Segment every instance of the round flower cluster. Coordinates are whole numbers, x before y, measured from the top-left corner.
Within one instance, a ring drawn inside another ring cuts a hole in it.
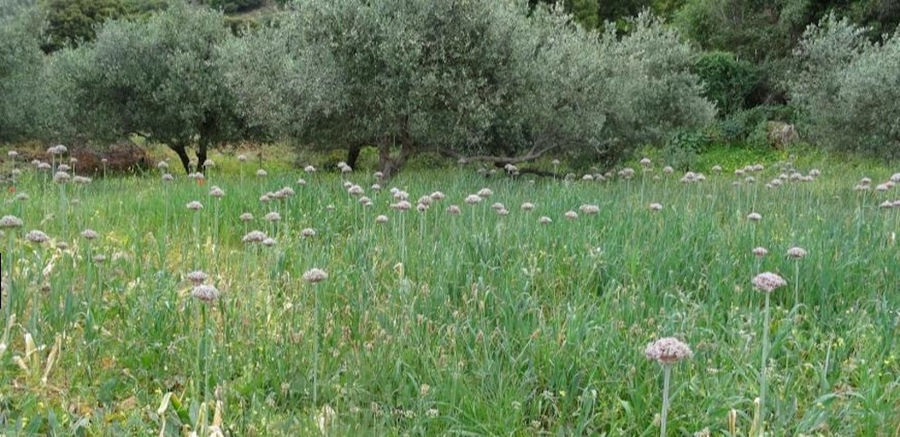
[[[673,337],[664,337],[648,344],[645,350],[645,354],[647,358],[654,360],[662,364],[671,364],[683,359],[692,357],[693,353],[689,346],[685,343]]]
[[[788,284],[780,275],[770,272],[765,272],[757,275],[751,280],[753,285],[758,291],[769,293]]]
[[[306,272],[302,275],[302,279],[307,282],[315,284],[323,281],[328,278],[328,274],[324,270],[317,268],[312,268]]]

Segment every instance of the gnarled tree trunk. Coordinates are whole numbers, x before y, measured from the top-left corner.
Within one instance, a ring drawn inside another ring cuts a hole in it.
[[[179,158],[186,173],[187,174],[191,173],[190,164],[190,160],[187,154],[185,145],[181,143],[170,143],[168,147],[175,152]]]
[[[399,139],[400,145],[400,150],[398,155],[392,157],[391,150],[393,144],[387,140],[383,141],[379,145],[379,170],[382,172],[385,179],[392,177],[403,165],[412,153],[414,146],[412,139],[408,136],[404,136]]]

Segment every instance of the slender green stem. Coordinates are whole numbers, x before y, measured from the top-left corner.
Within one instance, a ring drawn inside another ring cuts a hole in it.
[[[767,361],[769,350],[768,334],[770,322],[770,293],[766,292],[765,297],[764,322],[763,327],[763,344],[760,373],[760,422],[758,428],[760,437],[764,436],[765,420],[766,412],[765,408]]]
[[[667,414],[669,407],[669,393],[671,370],[672,364],[663,364],[664,376],[663,401],[661,418],[660,437],[666,437],[667,418]]]

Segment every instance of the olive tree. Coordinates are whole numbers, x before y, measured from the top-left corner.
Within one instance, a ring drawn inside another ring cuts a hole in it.
[[[602,36],[577,26],[559,8],[530,8],[527,2],[487,2],[472,0],[390,0],[368,3],[351,0],[300,0],[271,26],[223,46],[223,62],[229,87],[239,97],[241,112],[275,134],[297,138],[300,142],[324,148],[347,148],[352,162],[353,151],[366,144],[379,146],[381,171],[390,174],[412,154],[426,150],[503,164],[533,160],[547,153],[578,153],[612,161],[621,158],[636,141],[655,141],[674,127],[692,126],[710,119],[714,107],[701,97],[699,81],[689,70],[694,58],[691,49],[649,16],[639,19],[634,33],[620,40],[612,33]]]
[[[224,84],[224,78],[217,59],[218,47],[229,36],[221,13],[174,1],[170,7],[144,21],[109,21],[98,30],[95,40],[76,49],[66,49],[59,52],[52,63],[53,76],[68,102],[67,114],[71,125],[97,139],[114,139],[129,135],[138,135],[168,145],[179,157],[186,172],[190,170],[189,146],[196,146],[197,164],[203,164],[210,147],[241,135],[243,125],[234,108],[234,96]]]
[[[37,79],[43,66],[43,57],[40,49],[41,35],[41,21],[36,9],[26,2],[11,2],[0,7],[0,140],[13,140],[31,136],[42,122],[43,116],[40,96],[41,84]]]
[[[871,43],[865,36],[866,29],[854,25],[845,19],[839,20],[832,15],[807,29],[794,55],[795,69],[788,83],[793,103],[801,110],[801,132],[821,145],[834,149],[866,153],[888,159],[900,158],[900,32],[885,37],[884,43]]]

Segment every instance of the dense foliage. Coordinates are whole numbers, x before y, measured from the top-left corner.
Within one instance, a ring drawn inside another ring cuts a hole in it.
[[[202,165],[206,158],[207,148],[234,137],[242,127],[234,111],[234,98],[224,85],[224,79],[217,60],[217,47],[229,36],[221,14],[183,4],[176,4],[145,22],[127,21],[111,21],[101,28],[95,40],[76,49],[66,49],[58,54],[52,68],[70,107],[74,109],[67,114],[71,125],[92,137],[110,140],[136,134],[170,146],[178,155],[187,171],[189,159],[185,149],[192,144],[197,144],[197,165]]]
[[[830,16],[807,31],[796,53],[797,69],[789,82],[794,103],[802,110],[806,133],[820,143],[835,149],[863,152],[886,158],[900,158],[900,33],[896,33],[881,43],[871,43],[864,36],[865,30],[847,21]]]
[[[660,146],[676,138],[707,138],[709,144],[765,145],[769,124],[804,122],[802,139],[834,146],[840,140],[850,149],[884,156],[892,135],[877,132],[887,124],[889,104],[873,100],[858,87],[891,88],[890,78],[864,83],[840,79],[842,73],[867,76],[865,69],[890,70],[892,36],[900,19],[900,3],[881,0],[776,0],[600,0],[436,1],[391,0],[386,2],[303,0],[9,0],[1,4],[0,141],[26,140],[105,142],[136,133],[170,145],[186,160],[185,147],[196,144],[202,156],[210,145],[263,133],[305,147],[349,150],[347,160],[354,161],[362,145],[379,147],[383,166],[392,170],[409,156],[427,150],[450,156],[472,156],[501,165],[532,159],[551,149],[580,162],[615,162],[642,145]],[[805,28],[830,14],[855,26],[855,41],[835,41],[833,57],[856,44],[872,46],[860,60],[815,65]],[[826,94],[801,84],[800,77],[834,83]],[[711,101],[719,117],[713,125]]]
[[[42,121],[40,106],[41,86],[37,79],[44,61],[40,50],[41,34],[41,20],[35,10],[23,2],[19,4],[6,4],[0,11],[0,140],[16,140],[35,136]]]
[[[701,86],[689,69],[695,54],[668,28],[646,15],[635,20],[633,31],[621,39],[611,32],[598,36],[568,22],[568,16],[541,7],[531,12],[525,6],[503,2],[452,1],[444,2],[414,2],[399,0],[370,5],[349,1],[305,1],[276,24],[244,38],[233,40],[223,51],[229,69],[228,80],[251,119],[273,131],[324,147],[372,144],[381,147],[383,170],[393,170],[415,151],[436,150],[446,154],[485,154],[498,165],[530,159],[552,149],[615,161],[636,144],[657,142],[675,127],[700,126],[712,119],[713,107],[700,96]],[[400,156],[390,155],[395,147]]]

